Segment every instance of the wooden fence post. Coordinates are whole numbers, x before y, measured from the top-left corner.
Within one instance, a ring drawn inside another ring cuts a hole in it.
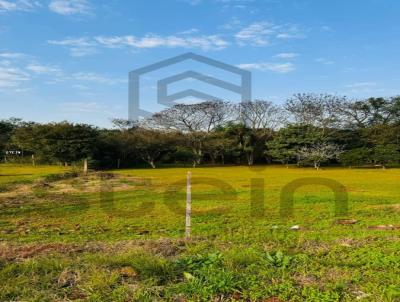
[[[186,239],[190,239],[191,235],[191,172],[188,172],[187,175],[187,185],[186,204],[186,220],[185,233],[185,237]]]
[[[85,175],[87,175],[88,169],[88,163],[87,159],[84,159],[84,166],[83,171]]]

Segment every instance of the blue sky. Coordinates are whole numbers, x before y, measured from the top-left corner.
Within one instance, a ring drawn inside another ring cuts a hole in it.
[[[40,122],[67,120],[108,126],[113,117],[128,118],[128,86],[127,77],[130,70],[190,51],[253,71],[253,97],[281,103],[294,92],[328,92],[358,98],[369,96],[390,96],[400,94],[400,24],[399,20],[400,2],[395,0],[338,0],[334,1],[304,0],[136,0],[129,1],[103,0],[0,0],[0,118],[17,117]],[[163,109],[154,103],[156,80],[166,75],[191,69],[211,74],[212,70],[189,63],[149,75],[142,82],[142,99],[147,102],[143,106],[152,111]],[[174,89],[198,87],[213,90],[193,81],[186,81]],[[237,101],[236,96],[216,89],[217,96]]]

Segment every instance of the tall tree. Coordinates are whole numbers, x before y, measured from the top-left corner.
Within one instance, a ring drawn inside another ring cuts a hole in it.
[[[320,129],[310,125],[293,124],[281,129],[274,135],[272,140],[266,142],[266,148],[265,153],[273,158],[271,160],[275,160],[287,165],[294,160],[299,161],[298,153],[301,148],[308,147],[324,142]]]
[[[146,125],[160,129],[173,130],[185,133],[194,154],[193,166],[200,164],[204,154],[203,145],[210,132],[223,125],[231,118],[231,105],[225,102],[219,101],[211,101],[195,104],[179,104],[154,115],[150,119],[146,121]]]
[[[400,155],[399,148],[397,145],[391,144],[387,144],[389,145],[380,145],[376,146],[373,150],[373,155],[374,163],[382,166],[384,170],[388,164],[398,164],[400,160]]]
[[[135,130],[135,148],[140,157],[153,168],[156,168],[156,162],[162,154],[168,151],[173,149],[174,144],[173,140],[173,135],[169,134],[171,133],[139,128]]]
[[[338,109],[343,102],[345,98],[328,94],[296,94],[286,102],[285,107],[289,115],[289,121],[296,124],[313,126],[321,129],[325,132],[329,129],[335,128],[340,122],[340,118],[338,114]]]
[[[21,124],[21,119],[11,118],[7,120],[0,120],[0,157],[2,158],[4,155],[7,147],[9,146],[12,135],[15,129]]]
[[[240,118],[241,122],[251,129],[262,129],[275,130],[284,125],[286,121],[286,115],[284,111],[280,107],[275,105],[271,101],[257,100],[255,101],[251,101],[241,102],[237,107],[239,112],[237,114]]]
[[[365,128],[378,125],[388,125],[398,123],[400,120],[400,97],[393,97],[391,98],[370,98],[363,100],[352,101],[348,100],[343,100],[338,108],[338,111],[342,116],[345,126],[349,128]]]
[[[21,148],[36,154],[49,161],[55,161],[62,162],[66,165],[92,156],[97,145],[98,129],[88,125],[82,124],[73,124],[65,122],[54,123],[43,125],[32,123],[27,124],[17,129],[13,137],[13,142]]]
[[[333,144],[323,143],[301,148],[298,152],[300,159],[305,162],[312,162],[315,169],[319,170],[321,164],[331,159],[338,159],[340,154],[342,153],[342,149],[338,146]]]

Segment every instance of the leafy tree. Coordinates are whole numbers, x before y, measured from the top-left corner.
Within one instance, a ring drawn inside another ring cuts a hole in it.
[[[174,145],[172,138],[168,133],[151,130],[147,129],[139,128],[135,130],[135,148],[139,156],[147,163],[153,168],[157,168],[155,162],[159,159],[162,154],[163,153],[172,149]]]
[[[301,160],[307,163],[312,163],[317,169],[323,163],[335,159],[340,153],[340,162],[347,165],[378,164],[384,166],[397,163],[400,146],[400,97],[386,98],[372,98],[350,102],[344,98],[323,94],[298,94],[287,101],[284,113],[281,108],[267,101],[244,102],[238,105],[221,102],[206,102],[188,105],[181,104],[165,110],[144,121],[136,122],[119,119],[113,121],[114,129],[100,129],[84,124],[73,124],[66,122],[41,124],[13,119],[0,121],[0,157],[6,148],[18,149],[29,155],[34,154],[37,160],[50,163],[59,162],[70,164],[85,158],[93,158],[100,167],[109,167],[132,166],[144,161],[154,168],[158,162],[171,163],[185,163],[191,160],[194,166],[205,160],[212,162],[248,163],[278,161],[284,164]]]
[[[285,108],[289,115],[289,119],[293,123],[301,125],[307,125],[319,128],[324,132],[329,129],[335,128],[340,122],[340,117],[338,113],[338,109],[344,100],[344,98],[338,96],[326,94],[320,94],[305,93],[301,94],[296,94],[285,103]]]
[[[212,164],[216,164],[219,157],[223,165],[225,162],[225,154],[230,153],[235,149],[235,140],[231,137],[227,136],[224,131],[218,130],[220,131],[215,131],[210,134],[204,144],[205,152],[210,156]]]
[[[238,160],[240,161],[240,156],[244,156],[248,165],[252,165],[254,161],[254,157],[255,145],[256,140],[255,133],[249,128],[246,125],[242,124],[229,123],[225,130],[226,135],[232,138],[237,152],[239,156]]]
[[[338,108],[339,112],[343,116],[344,126],[351,128],[365,128],[376,125],[391,125],[400,121],[400,97],[393,97],[391,98],[369,98],[365,100],[350,101],[344,100]]]
[[[381,165],[383,169],[384,168],[389,164],[394,164],[399,163],[400,159],[400,154],[398,145],[390,144],[388,145],[379,145],[373,148],[373,155],[374,163]]]
[[[154,115],[149,119],[146,122],[148,126],[158,129],[171,130],[178,131],[185,134],[189,144],[191,146],[194,156],[193,166],[199,165],[203,159],[204,151],[203,145],[210,132],[225,124],[231,117],[232,113],[231,107],[228,103],[220,101],[210,101],[196,104],[179,104]]]
[[[98,129],[88,125],[82,124],[73,124],[65,122],[59,123],[52,123],[44,125],[29,123],[17,129],[13,137],[13,142],[18,146],[24,150],[28,150],[36,154],[49,161],[55,161],[62,162],[66,165],[92,156],[97,145]]]
[[[274,136],[272,140],[266,143],[266,149],[265,153],[270,156],[271,156],[273,160],[277,160],[286,165],[293,160],[298,158],[298,152],[301,148],[309,146],[314,145],[322,141],[322,137],[321,133],[319,129],[313,126],[309,125],[300,125],[289,125],[285,128],[280,129]]]
[[[371,149],[366,147],[362,147],[343,152],[339,157],[339,161],[343,164],[350,167],[353,166],[359,166],[364,165],[370,163],[372,163],[373,159],[372,157],[373,153]]]
[[[5,153],[7,147],[10,143],[11,137],[13,132],[18,126],[21,121],[19,119],[11,118],[12,119],[4,120],[0,120],[0,156],[3,157]]]
[[[342,152],[341,148],[336,145],[325,143],[321,143],[323,144],[318,144],[307,147],[301,148],[298,152],[300,159],[305,162],[312,162],[315,169],[319,169],[321,164],[331,159],[337,159]]]
[[[266,147],[267,146],[266,154],[272,157],[272,159],[278,161],[287,166],[288,166],[290,162],[296,158],[297,153],[294,149],[290,147],[290,144],[285,141],[280,138],[282,137],[277,137],[272,140],[268,142],[267,141]]]

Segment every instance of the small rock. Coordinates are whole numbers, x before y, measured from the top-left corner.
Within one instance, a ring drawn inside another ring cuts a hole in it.
[[[241,293],[237,292],[236,292],[232,295],[232,299],[235,300],[241,300],[242,298],[242,297]]]
[[[372,226],[368,227],[369,229],[376,230],[394,230],[396,227],[393,225],[379,225],[375,226]]]
[[[372,295],[363,292],[361,291],[354,291],[356,292],[352,292],[356,295],[356,299],[359,300],[370,297]]]
[[[296,230],[294,231],[300,230],[300,226],[299,225],[295,225],[291,227],[290,226],[290,230]]]
[[[357,223],[358,221],[354,219],[340,219],[336,221],[337,224],[344,225],[352,225]]]

